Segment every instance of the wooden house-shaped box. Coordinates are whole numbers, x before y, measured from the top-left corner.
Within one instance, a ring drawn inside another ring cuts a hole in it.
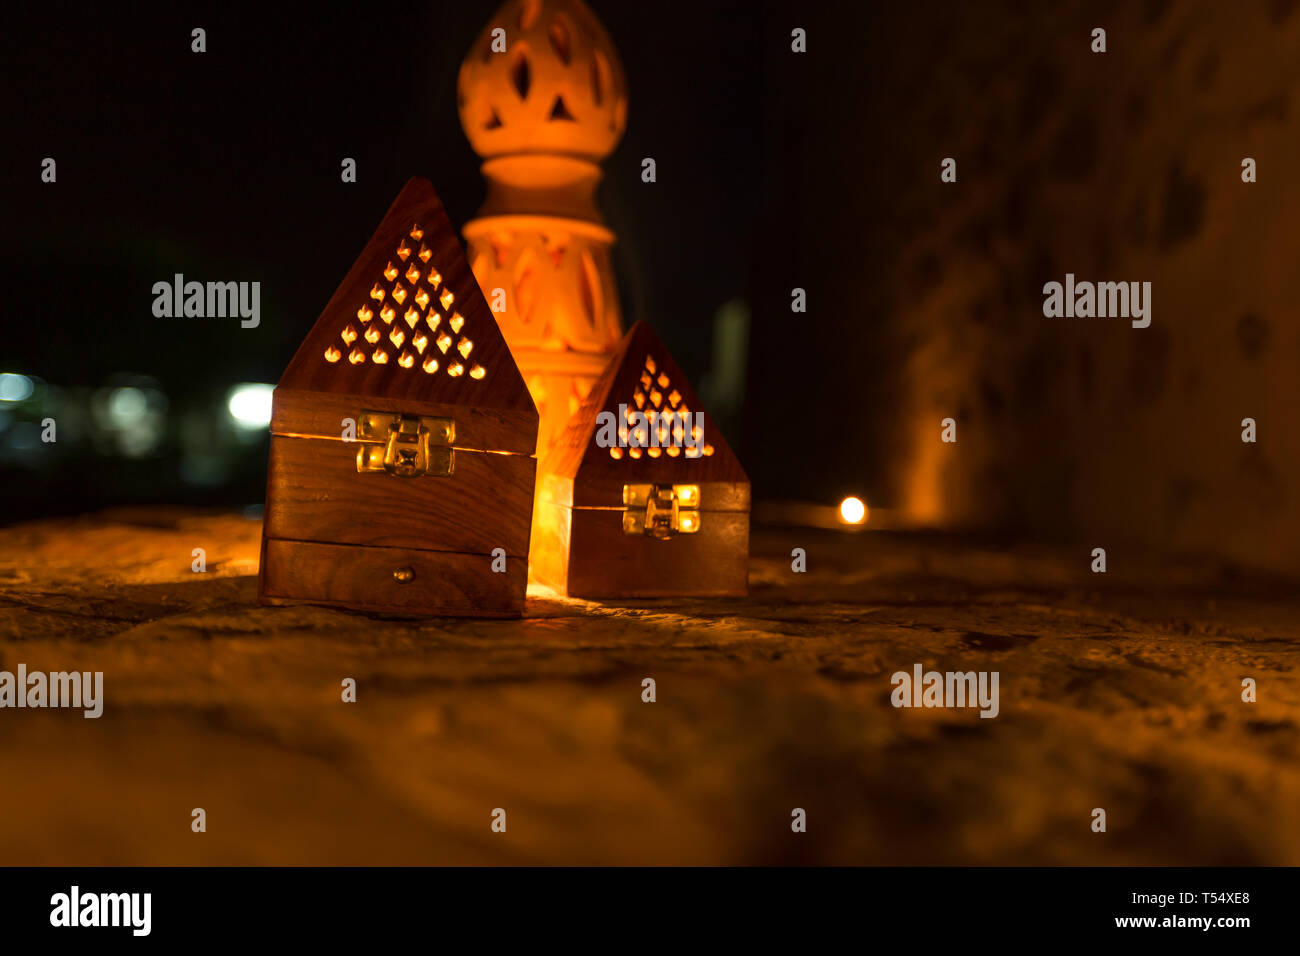
[[[267,490],[258,598],[269,605],[308,602],[401,613],[506,616],[520,615],[524,604],[536,463],[538,414],[436,194],[426,179],[409,180],[287,367],[274,392]]]
[[[640,322],[626,333],[603,375],[542,464],[532,568],[534,578],[566,595],[587,598],[744,595],[747,591],[750,486],[744,470],[676,364],[647,324]]]

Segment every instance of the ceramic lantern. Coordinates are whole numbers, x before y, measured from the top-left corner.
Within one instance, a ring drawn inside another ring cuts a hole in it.
[[[471,264],[532,394],[540,414],[539,453],[543,456],[599,376],[624,331],[610,253],[615,237],[596,206],[594,194],[602,175],[600,164],[618,144],[626,125],[628,97],[622,64],[604,27],[582,0],[510,0],[490,19],[463,62],[457,83],[460,121],[472,148],[480,155],[488,192],[483,207],[463,228]]]

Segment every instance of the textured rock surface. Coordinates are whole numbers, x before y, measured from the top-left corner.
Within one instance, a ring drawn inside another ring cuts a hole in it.
[[[1295,670],[1300,613],[1286,584],[1244,580],[1229,567],[1166,564],[1113,554],[1106,578],[1090,574],[1081,554],[1002,548],[942,537],[756,530],[749,600],[613,605],[533,598],[523,621],[399,620],[317,608],[257,608],[254,598],[259,522],[228,516],[152,509],[0,529],[0,669],[104,670],[106,707],[99,721],[68,711],[0,710],[0,864],[541,863],[1300,863],[1300,681]],[[990,721],[972,711],[892,709],[888,675],[918,662],[933,668],[999,670],[1002,715]],[[808,548],[809,573],[789,572],[791,547]],[[492,835],[488,820],[494,807],[508,810],[508,833]],[[1258,679],[1259,703],[1240,702],[1240,679]],[[790,833],[791,808],[808,810],[808,834]],[[340,680],[356,677],[359,702],[340,703]],[[1091,808],[1107,808],[1109,832],[1089,831]],[[190,832],[191,808],[207,809],[208,833]],[[641,703],[640,680],[657,679],[658,703]],[[208,573],[190,572],[194,547],[207,549]]]

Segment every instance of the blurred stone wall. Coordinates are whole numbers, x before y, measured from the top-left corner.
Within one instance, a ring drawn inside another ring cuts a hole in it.
[[[812,385],[815,401],[841,409],[840,421],[857,422],[846,448],[826,453],[829,469],[863,475],[877,503],[897,505],[914,523],[993,530],[1109,547],[1128,545],[1211,552],[1242,564],[1300,571],[1300,188],[1300,6],[1294,0],[1243,3],[922,4],[858,14],[824,12],[810,24],[810,56],[826,43],[834,54],[792,76],[772,138],[782,178],[807,184],[798,201],[775,200],[773,210],[799,224],[788,244],[789,267],[764,295],[788,311],[789,285],[810,285],[810,302],[836,306],[809,317],[810,329],[849,325],[847,334],[829,334],[820,359],[843,384]],[[1151,327],[1137,330],[1123,319],[1044,318],[1042,286],[1071,272],[1080,280],[1152,282]],[[797,110],[836,83],[864,85],[862,95],[841,102],[838,120]],[[940,443],[940,420],[958,419],[958,443]],[[957,159],[958,182],[940,183],[940,161]],[[861,356],[861,374],[849,376],[836,351]],[[1107,53],[1090,52],[1092,28],[1107,29]],[[1258,443],[1240,441],[1244,417],[1257,419]],[[1258,183],[1242,183],[1242,158],[1256,159]],[[811,234],[844,238],[834,248],[806,241]],[[775,50],[768,73],[782,70]]]

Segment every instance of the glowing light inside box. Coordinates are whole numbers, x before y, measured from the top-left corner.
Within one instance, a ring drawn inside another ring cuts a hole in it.
[[[339,334],[339,339],[323,351],[324,360],[330,364],[340,364],[345,357],[350,364],[396,365],[398,369],[412,369],[418,364],[428,374],[443,373],[454,378],[465,375],[474,380],[483,380],[488,370],[481,364],[464,364],[456,358],[468,359],[476,347],[467,330],[468,321],[458,312],[450,312],[446,327],[440,328],[444,317],[431,307],[437,302],[450,311],[456,296],[444,286],[441,274],[431,263],[432,251],[422,240],[425,234],[417,222],[408,232],[409,239],[418,244],[418,248],[406,239],[400,241],[395,251],[395,258],[386,262],[382,270],[382,281],[373,284],[367,295],[374,307],[362,301],[356,313],[357,324],[345,324]],[[442,361],[424,353],[433,345],[447,358]],[[384,338],[396,349],[390,353],[385,347]],[[377,313],[383,324],[370,323]],[[399,315],[404,321],[404,327],[395,324]],[[360,348],[360,338],[372,348]]]
[[[839,507],[839,515],[842,522],[848,524],[861,524],[866,520],[868,509],[862,500],[852,495],[843,499]]]
[[[654,431],[655,442],[651,443],[645,428],[637,428],[629,434],[627,428],[621,428],[619,433],[620,443],[633,446],[626,451],[629,458],[640,459],[643,453],[652,458],[659,458],[663,453],[672,458],[682,457],[686,434],[685,425],[691,413],[680,392],[672,387],[670,378],[653,356],[647,354],[631,400],[624,415],[629,423],[637,422],[637,412],[642,412],[652,421],[658,421],[658,428]],[[685,458],[696,459],[712,456],[715,452],[714,445],[703,444],[704,430],[699,426],[693,426],[690,433],[691,445],[684,449]],[[609,456],[617,461],[625,455],[619,447],[610,447]]]
[[[271,422],[273,385],[261,383],[242,383],[232,388],[228,394],[227,405],[228,413],[238,428],[249,430],[266,428]]]

